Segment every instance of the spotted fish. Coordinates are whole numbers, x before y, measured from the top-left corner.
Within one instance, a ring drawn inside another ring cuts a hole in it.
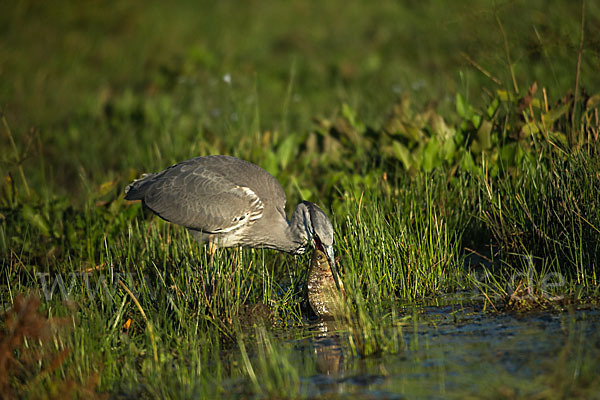
[[[309,303],[313,311],[320,317],[331,317],[335,315],[336,311],[340,309],[345,292],[341,280],[337,279],[338,283],[336,285],[336,278],[331,265],[325,253],[322,248],[316,247],[312,255],[311,264],[308,279],[308,297]]]

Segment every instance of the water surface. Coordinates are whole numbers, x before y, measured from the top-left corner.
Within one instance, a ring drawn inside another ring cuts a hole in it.
[[[402,324],[403,349],[397,353],[363,358],[349,355],[343,343],[344,330],[329,323],[317,323],[307,327],[299,339],[287,339],[293,349],[290,358],[300,373],[300,395],[312,398],[416,398],[514,397],[553,398],[567,397],[600,398],[600,394],[592,390],[600,374],[600,311],[593,307],[561,312],[544,311],[523,313],[508,313],[484,312],[477,306],[428,307],[405,311],[406,316]]]

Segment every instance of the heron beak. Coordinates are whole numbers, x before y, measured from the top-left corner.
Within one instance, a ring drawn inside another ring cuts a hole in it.
[[[333,246],[331,245],[329,246],[324,246],[325,248],[325,252],[327,257],[337,289],[340,290],[339,274],[337,268],[335,264],[335,260]]]

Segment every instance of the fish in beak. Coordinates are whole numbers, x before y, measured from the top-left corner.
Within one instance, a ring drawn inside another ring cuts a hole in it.
[[[321,317],[330,317],[334,316],[336,312],[340,310],[340,302],[343,298],[345,294],[343,284],[339,278],[335,262],[332,246],[323,246],[320,241],[315,240],[315,248],[312,255],[308,279],[308,298],[310,306],[317,315]]]

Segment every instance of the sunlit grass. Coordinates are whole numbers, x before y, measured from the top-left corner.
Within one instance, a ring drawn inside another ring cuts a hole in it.
[[[335,2],[307,7],[304,3],[204,4],[201,16],[193,3],[162,9],[158,4],[80,7],[75,3],[58,8],[24,1],[1,14],[3,44],[0,60],[1,133],[0,232],[0,360],[10,360],[0,380],[1,393],[45,397],[91,396],[216,398],[221,397],[282,398],[312,397],[310,377],[327,377],[329,385],[345,385],[339,365],[373,366],[386,357],[400,357],[420,348],[418,306],[452,294],[461,302],[483,304],[484,311],[517,312],[560,308],[599,300],[600,248],[600,130],[597,52],[590,41],[596,25],[586,22],[579,54],[580,3],[555,1],[513,2],[451,7],[439,4],[385,2],[377,7]],[[277,177],[287,194],[289,211],[302,199],[317,202],[330,216],[335,229],[335,249],[347,296],[323,334],[304,331],[311,317],[305,290],[310,255],[293,256],[268,250],[220,249],[212,256],[182,228],[168,223],[123,199],[124,186],[142,173],[159,170],[189,157],[216,153],[229,154],[255,162]],[[574,328],[558,358],[569,368],[551,369],[534,384],[567,397],[591,394],[596,363],[583,354],[585,338]],[[530,384],[522,379],[493,387],[500,396],[519,396],[512,390]],[[572,98],[575,64],[582,57],[579,80],[585,89]],[[584,20],[597,21],[600,9],[588,1]],[[469,265],[472,252],[490,259],[485,265]],[[381,361],[376,374],[389,375]],[[49,334],[38,337],[33,328]]]

